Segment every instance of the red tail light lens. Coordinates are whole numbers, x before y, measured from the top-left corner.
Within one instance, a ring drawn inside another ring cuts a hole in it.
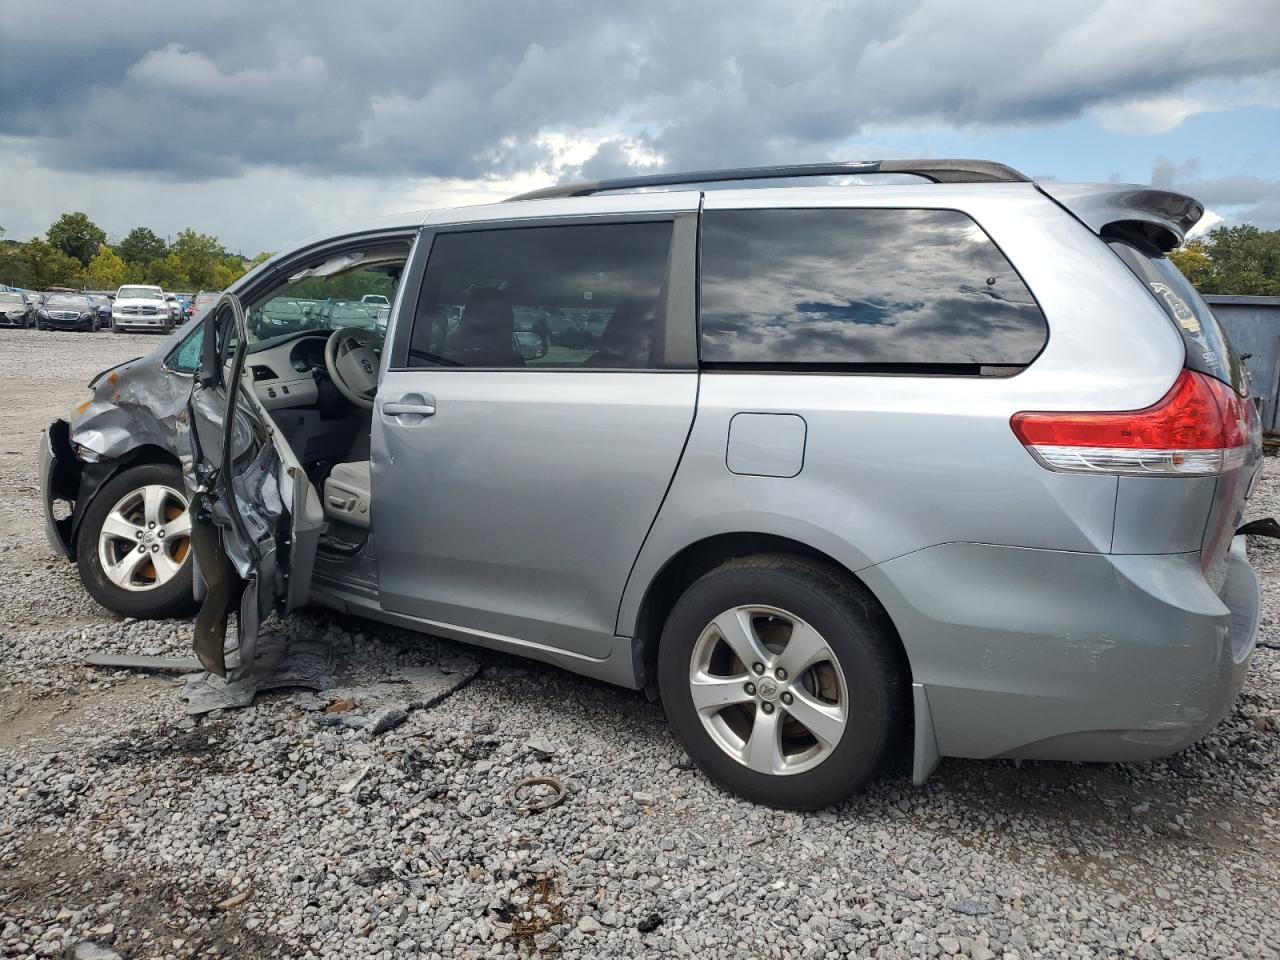
[[[1235,469],[1244,462],[1249,441],[1249,414],[1247,402],[1223,382],[1191,370],[1183,370],[1168,393],[1153,406],[1136,411],[1067,413],[1029,412],[1015,414],[1010,421],[1015,435],[1044,466],[1055,471],[1140,475],[1212,475]]]

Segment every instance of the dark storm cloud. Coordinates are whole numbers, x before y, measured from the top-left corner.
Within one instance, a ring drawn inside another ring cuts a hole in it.
[[[1147,15],[1130,3],[983,4],[867,0],[863,2],[575,3],[305,2],[115,3],[63,0],[53,16],[47,0],[0,0],[0,133],[29,138],[45,164],[62,168],[140,172],[174,180],[232,176],[252,167],[283,167],[320,175],[504,176],[536,168],[549,159],[542,132],[603,134],[605,141],[579,171],[595,177],[626,172],[640,144],[672,167],[699,167],[818,156],[872,124],[1008,124],[1042,122],[1074,116],[1087,107],[1157,93],[1200,80],[1248,77],[1273,68],[1280,56],[1280,31],[1258,27],[1274,20],[1274,0],[1152,4]]]

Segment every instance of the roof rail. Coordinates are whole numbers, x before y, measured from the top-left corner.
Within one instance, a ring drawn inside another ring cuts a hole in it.
[[[531,191],[507,199],[511,201],[589,196],[606,191],[689,184],[818,176],[841,176],[875,174],[911,174],[939,183],[1029,182],[1030,178],[1010,167],[990,160],[908,160],[854,161],[738,168],[678,173],[668,173],[571,183]]]

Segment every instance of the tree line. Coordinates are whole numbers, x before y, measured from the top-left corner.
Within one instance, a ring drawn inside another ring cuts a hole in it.
[[[1220,226],[1209,232],[1204,238],[1191,240],[1169,256],[1200,293],[1234,295],[1280,296],[1280,230],[1264,231],[1250,224],[1235,226]]]
[[[263,252],[247,264],[242,256],[227,251],[216,237],[186,228],[170,244],[147,227],[135,227],[117,244],[108,243],[106,233],[81,211],[63,214],[49,228],[44,237],[34,237],[22,244],[4,241],[4,229],[0,226],[0,283],[35,290],[63,287],[111,291],[125,283],[156,284],[168,290],[224,290],[252,266],[271,256]]]

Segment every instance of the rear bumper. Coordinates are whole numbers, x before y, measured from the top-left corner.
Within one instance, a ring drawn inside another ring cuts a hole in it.
[[[1199,739],[1228,712],[1243,682],[1259,625],[1259,585],[1245,553],[1244,536],[1232,544],[1226,587],[1216,596],[1201,573],[1198,554],[1103,555],[968,544],[941,544],[862,571],[864,580],[886,606],[903,639],[916,686],[917,780],[924,778],[929,756],[1000,757],[1060,760],[1133,761],[1168,755]]]

